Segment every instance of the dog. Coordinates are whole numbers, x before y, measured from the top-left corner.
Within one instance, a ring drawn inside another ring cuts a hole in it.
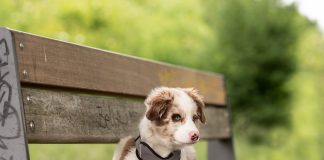
[[[195,160],[195,151],[192,145],[193,144],[199,141],[200,137],[198,127],[200,123],[206,124],[206,119],[203,110],[205,106],[201,95],[199,95],[197,90],[193,88],[177,88],[159,87],[152,90],[145,100],[146,111],[139,125],[139,137],[135,138],[131,136],[121,139],[114,153],[113,160],[153,160],[157,159],[172,160]]]

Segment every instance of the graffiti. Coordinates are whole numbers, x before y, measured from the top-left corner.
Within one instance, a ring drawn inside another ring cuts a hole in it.
[[[131,117],[139,117],[140,115],[141,114],[135,111],[131,111],[125,112],[124,110],[120,110],[110,106],[106,107],[103,107],[106,109],[102,109],[104,108],[100,106],[97,106],[98,115],[98,119],[97,124],[98,122],[99,127],[104,128],[113,129],[119,126],[131,123],[131,121],[134,119]]]
[[[9,55],[9,50],[7,42],[5,39],[1,39],[0,42],[0,151],[3,152],[4,150],[8,150],[12,149],[8,147],[11,140],[19,138],[21,135],[21,126],[19,118],[19,115],[16,109],[12,104],[13,88],[11,83],[15,83],[10,81],[9,80],[11,75],[9,67],[9,58],[11,58]],[[13,155],[9,155],[9,158],[7,159],[1,155],[0,160],[12,160],[14,159]],[[8,154],[12,154],[14,153],[10,153]]]
[[[3,158],[5,157],[0,157],[0,160],[13,160],[13,156],[9,156],[11,157],[9,159]]]

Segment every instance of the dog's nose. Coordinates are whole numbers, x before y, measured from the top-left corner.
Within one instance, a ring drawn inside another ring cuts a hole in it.
[[[191,131],[190,133],[189,131],[189,136],[191,140],[191,141],[195,142],[199,140],[199,132],[195,131]]]

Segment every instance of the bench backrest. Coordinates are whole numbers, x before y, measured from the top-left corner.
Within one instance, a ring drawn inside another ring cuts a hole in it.
[[[0,122],[5,123],[0,130],[0,142],[4,143],[6,147],[0,147],[0,155],[4,155],[3,159],[10,159],[10,157],[27,157],[27,158],[16,158],[21,160],[28,159],[28,151],[27,147],[16,147],[23,142],[34,143],[116,143],[121,137],[138,134],[138,123],[144,112],[143,101],[151,89],[158,86],[181,87],[196,87],[204,97],[206,104],[205,114],[208,122],[201,127],[202,138],[209,141],[208,154],[209,159],[217,159],[226,160],[235,159],[231,139],[231,131],[224,79],[221,75],[194,70],[172,65],[143,59],[79,45],[46,38],[4,28],[0,28],[0,38],[1,70],[1,91]],[[16,121],[9,112],[4,111],[9,102],[11,110],[15,111]],[[10,81],[14,85],[3,85]],[[8,137],[19,132],[19,136]],[[8,63],[2,63],[10,60]]]

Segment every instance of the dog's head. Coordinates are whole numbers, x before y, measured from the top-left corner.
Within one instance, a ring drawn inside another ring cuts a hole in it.
[[[152,125],[152,130],[154,134],[158,134],[162,138],[166,140],[175,147],[180,147],[197,142],[199,139],[199,132],[197,126],[199,122],[204,123],[207,121],[203,112],[204,104],[202,98],[198,93],[196,89],[190,88],[174,88],[160,87],[155,89],[150,93],[145,101],[145,104],[147,108],[146,113],[146,118],[151,121]]]

